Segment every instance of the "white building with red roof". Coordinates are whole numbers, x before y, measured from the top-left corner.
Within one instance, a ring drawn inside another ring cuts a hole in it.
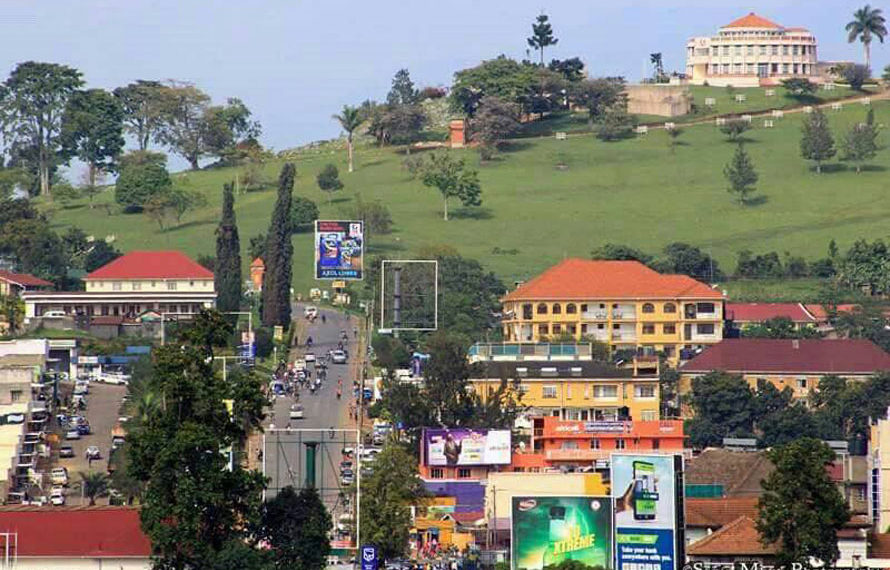
[[[213,273],[179,251],[132,251],[90,273],[84,279],[85,291],[25,291],[21,294],[26,306],[26,319],[45,317],[49,313],[53,316],[65,315],[73,316],[136,318],[148,312],[188,317],[201,309],[215,306],[216,296]]]
[[[752,12],[720,28],[716,35],[691,38],[687,43],[686,73],[692,84],[705,84],[716,86],[732,85],[738,87],[747,87],[765,85],[777,85],[782,79],[797,77],[818,80],[817,42],[813,34],[805,28],[783,26]]]

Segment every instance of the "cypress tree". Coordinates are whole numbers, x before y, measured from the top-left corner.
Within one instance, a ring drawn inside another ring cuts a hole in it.
[[[279,178],[278,196],[267,234],[264,259],[265,267],[262,295],[262,321],[265,326],[280,325],[287,328],[291,320],[290,290],[292,278],[292,262],[293,252],[291,222],[291,209],[292,195],[295,173],[294,163],[286,163],[282,169]]]
[[[242,275],[241,270],[240,242],[234,209],[234,195],[232,183],[226,183],[223,190],[223,202],[221,219],[216,231],[216,253],[215,284],[217,295],[217,307],[220,312],[236,311],[240,309],[240,303],[242,295],[241,280]]]

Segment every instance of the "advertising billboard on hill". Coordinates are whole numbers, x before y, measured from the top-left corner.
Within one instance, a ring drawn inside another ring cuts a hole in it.
[[[432,466],[464,466],[507,465],[511,463],[511,439],[509,430],[497,430],[455,428],[457,429],[425,429],[424,434],[424,457],[425,465]]]
[[[363,280],[364,236],[364,223],[360,221],[342,221],[316,220],[315,225],[315,239],[314,243],[315,257],[315,280]]]

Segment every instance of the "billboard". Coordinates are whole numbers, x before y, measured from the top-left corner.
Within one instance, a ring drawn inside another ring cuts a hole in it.
[[[615,532],[616,570],[631,570],[642,568],[653,570],[676,570],[684,561],[682,534],[678,532],[683,506],[681,478],[677,476],[682,472],[682,457],[673,455],[624,455],[612,454],[611,459],[611,481],[615,512],[614,526]]]
[[[362,221],[330,221],[316,220],[315,225],[315,280],[361,280],[363,276],[364,236]]]
[[[573,496],[537,496],[529,497],[513,496],[512,501],[512,570],[545,570],[568,560],[577,561],[590,567],[608,570],[612,569],[612,501],[609,497]]]
[[[481,429],[477,430],[459,428],[455,429],[428,429],[424,431],[424,441],[426,465],[433,466],[461,466],[506,465],[511,463],[511,439],[509,430],[493,430]]]

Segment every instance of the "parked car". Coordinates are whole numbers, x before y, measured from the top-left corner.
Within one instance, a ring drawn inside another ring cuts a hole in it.
[[[89,446],[85,451],[85,458],[90,459],[96,460],[101,459],[101,452],[97,446]]]
[[[337,364],[344,364],[347,362],[347,358],[346,353],[342,350],[336,350],[331,353],[331,359],[332,363]]]
[[[304,407],[300,404],[293,404],[289,412],[289,418],[294,420],[299,419],[304,419]]]
[[[76,427],[68,430],[65,435],[65,440],[79,440],[81,436],[80,430]]]
[[[73,458],[75,455],[72,445],[62,445],[59,450],[59,458]]]
[[[75,428],[80,435],[90,435],[91,431],[91,426],[87,422],[83,422],[78,424]]]
[[[308,363],[309,362],[316,362],[316,355],[313,353],[306,353],[304,356],[304,361]]]
[[[347,470],[351,470],[353,466],[353,462],[348,460],[343,460],[345,461],[341,461],[340,466],[341,473]]]
[[[50,480],[53,485],[60,485],[64,486],[68,484],[68,472],[67,468],[63,467],[57,467],[53,468],[50,474]]]
[[[54,493],[50,495],[50,503],[55,506],[64,506],[66,501],[65,496],[59,493]]]
[[[63,318],[67,316],[64,311],[56,310],[52,310],[45,313],[44,312],[41,316],[45,318]]]

